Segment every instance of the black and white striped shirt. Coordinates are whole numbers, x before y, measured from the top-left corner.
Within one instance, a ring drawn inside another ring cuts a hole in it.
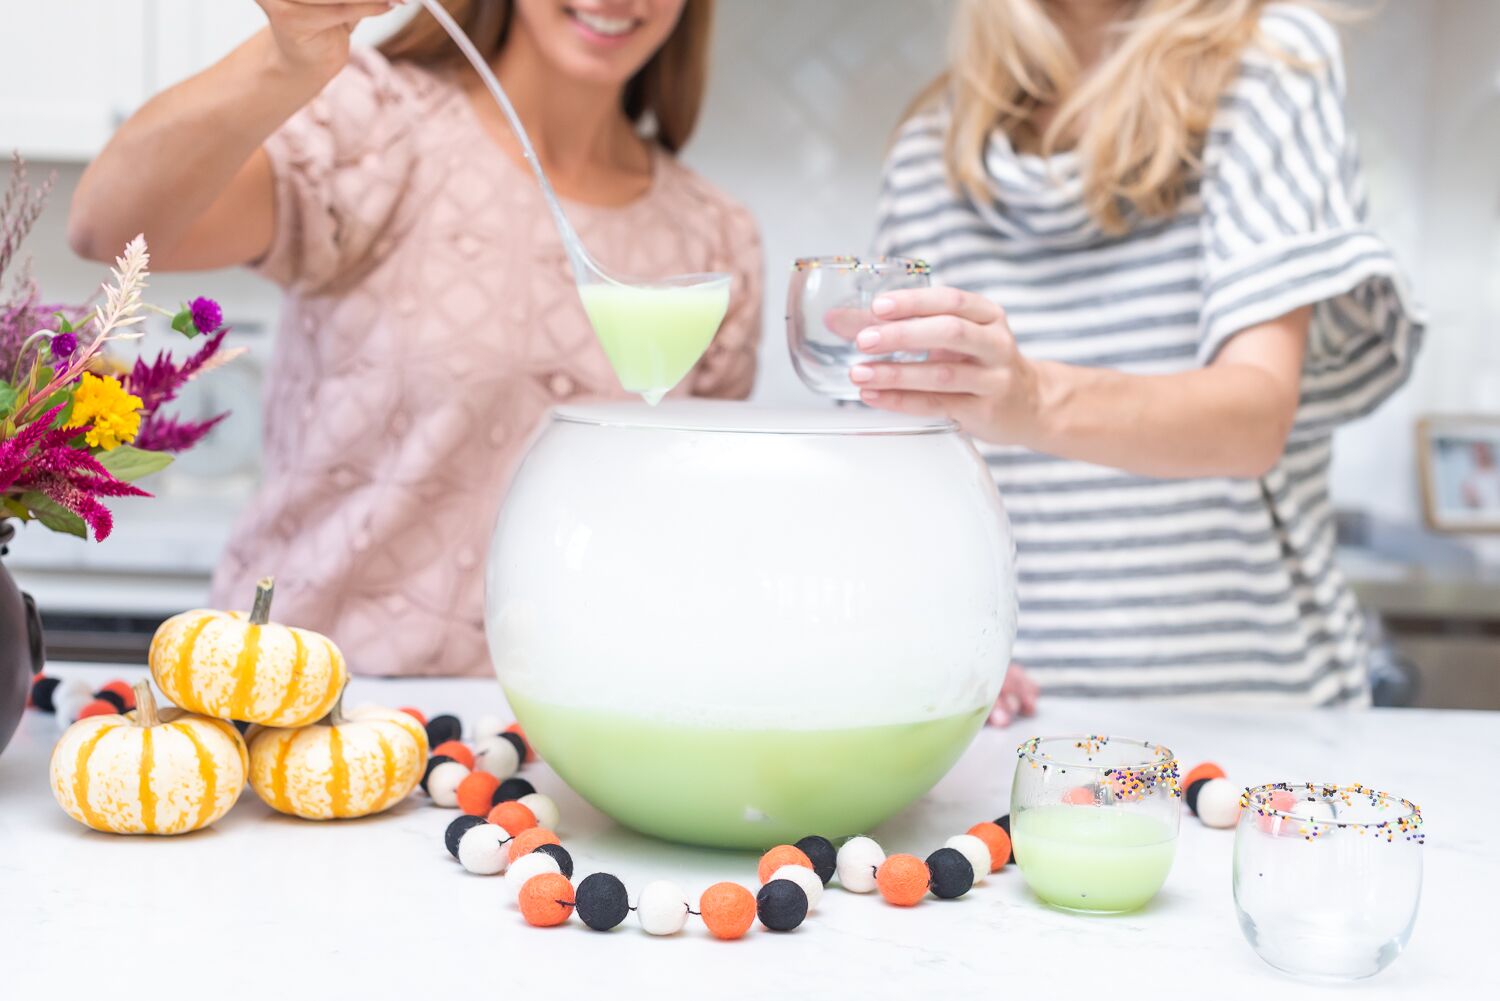
[[[1008,447],[982,446],[1016,530],[1021,624],[1014,659],[1033,671],[1050,693],[1137,696],[1238,696],[1303,705],[1367,700],[1366,649],[1357,602],[1333,561],[1335,540],[1328,486],[1331,434],[1339,424],[1368,413],[1407,378],[1424,330],[1389,249],[1369,228],[1356,151],[1343,114],[1344,79],[1337,37],[1326,22],[1305,8],[1277,4],[1266,8],[1260,35],[1219,106],[1204,152],[1203,168],[1173,219],[1140,223],[1124,236],[1104,236],[1083,207],[1081,164],[1071,152],[1045,159],[1016,153],[1002,133],[992,136],[984,161],[993,198],[979,204],[951,190],[942,167],[943,110],[927,112],[905,123],[886,163],[878,251],[927,259],[938,282],[982,293],[1004,306],[1022,351],[1032,357],[1140,373],[1169,373],[1206,365],[1235,333],[1305,305],[1315,305],[1295,426],[1281,462],[1263,478],[1156,479]]]

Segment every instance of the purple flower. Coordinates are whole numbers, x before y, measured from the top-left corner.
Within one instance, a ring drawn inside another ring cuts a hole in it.
[[[210,334],[219,329],[223,321],[221,308],[214,300],[204,297],[198,297],[189,304],[189,308],[194,326],[201,334]]]
[[[77,335],[71,332],[58,333],[51,338],[50,345],[51,356],[55,359],[61,361],[71,357],[77,348]]]

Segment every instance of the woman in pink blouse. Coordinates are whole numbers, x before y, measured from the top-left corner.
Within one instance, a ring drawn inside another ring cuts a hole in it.
[[[358,673],[385,675],[485,675],[490,671],[482,624],[482,564],[495,512],[533,428],[552,404],[580,397],[623,396],[579,304],[558,237],[500,113],[425,11],[377,51],[350,50],[350,29],[391,3],[259,0],[270,26],[208,70],[153,99],[125,124],[80,182],[72,208],[70,240],[78,253],[102,260],[144,230],[157,271],[248,264],[286,289],[285,308],[266,393],[263,479],[257,499],[240,520],[214,581],[214,601],[223,608],[245,606],[258,576],[277,576],[277,618],[333,635]],[[446,6],[490,57],[590,253],[611,272],[647,275],[723,270],[734,275],[730,309],[717,338],[679,393],[743,398],[752,386],[760,321],[761,257],[757,229],[746,211],[673,158],[693,130],[704,86],[711,0],[446,0]]]

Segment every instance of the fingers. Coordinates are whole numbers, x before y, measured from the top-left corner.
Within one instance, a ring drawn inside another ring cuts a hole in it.
[[[823,314],[823,327],[843,340],[853,342],[858,334],[874,322],[874,316],[869,310],[851,307],[832,307]]]
[[[857,386],[877,390],[902,390],[926,392],[979,394],[984,391],[987,370],[969,362],[930,361],[920,362],[859,364],[850,369],[850,379]]]
[[[1013,353],[1014,340],[1005,324],[997,321],[980,322],[953,314],[941,314],[880,323],[861,331],[856,339],[857,346],[866,354],[915,353],[938,351],[954,352],[991,364],[999,363]]]
[[[1040,691],[1039,685],[1035,681],[1020,665],[1013,663],[1008,670],[1002,689],[1012,691],[1016,698],[1016,715],[1027,717],[1035,714]]]
[[[930,288],[899,290],[881,294],[872,303],[873,312],[883,321],[893,321],[914,317],[952,315],[981,324],[997,322],[1004,319],[1003,311],[992,301],[980,295],[951,287],[934,287]]]
[[[980,404],[978,398],[969,394],[953,393],[862,389],[861,401],[878,409],[917,416],[945,418],[956,422],[962,426],[968,426],[976,419]]]
[[[988,725],[999,728],[1007,727],[1012,721],[1012,717],[1006,708],[998,701],[988,717],[987,721]]]
[[[318,31],[341,25],[353,24],[365,18],[377,16],[387,13],[400,4],[381,0],[377,2],[348,2],[344,0],[259,0],[260,5],[273,20],[294,25],[301,30]]]

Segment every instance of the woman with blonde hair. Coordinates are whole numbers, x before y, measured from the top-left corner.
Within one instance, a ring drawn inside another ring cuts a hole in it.
[[[1344,77],[1336,34],[1309,5],[1238,0],[960,0],[952,65],[903,123],[886,165],[878,249],[928,259],[944,287],[891,294],[873,304],[880,321],[857,337],[866,352],[929,352],[924,362],[859,365],[851,374],[873,407],[952,417],[980,441],[1017,531],[1021,617],[1015,657],[1049,694],[1253,698],[1302,705],[1368,701],[1367,651],[1357,602],[1333,561],[1336,537],[1328,490],[1331,435],[1337,426],[1369,412],[1407,379],[1423,331],[1388,248],[1369,228],[1355,148],[1343,115]]]
[[[212,589],[219,607],[245,607],[259,575],[277,576],[277,618],[336,636],[356,673],[385,674],[489,674],[482,622],[482,565],[496,508],[533,427],[555,401],[622,394],[578,301],[559,239],[505,121],[434,20],[422,10],[378,51],[349,48],[352,27],[393,4],[323,0],[259,0],[269,27],[213,67],[152,100],[125,125],[83,177],[73,205],[72,242],[79,253],[101,258],[144,229],[158,270],[249,264],[284,287],[287,296],[266,395],[263,482],[234,533]],[[492,61],[589,251],[611,272],[644,275],[720,271],[732,273],[731,308],[714,343],[681,389],[697,396],[745,397],[752,386],[760,321],[761,258],[756,226],[746,211],[675,160],[692,132],[703,95],[712,0],[444,0],[447,8]]]

